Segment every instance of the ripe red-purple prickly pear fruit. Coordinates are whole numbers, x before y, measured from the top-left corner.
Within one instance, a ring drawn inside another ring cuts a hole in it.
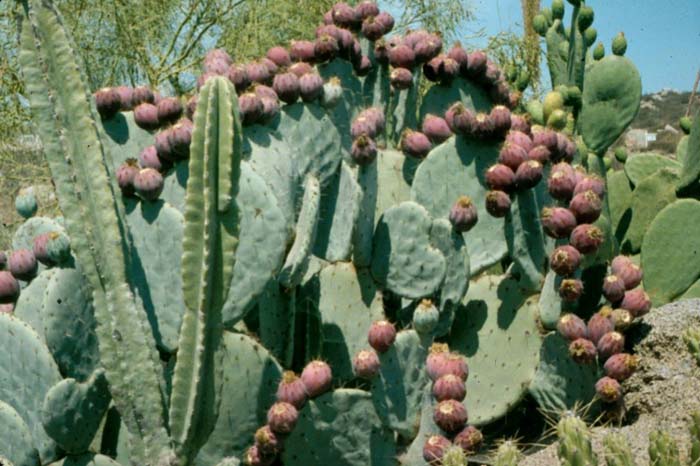
[[[362,35],[371,41],[377,41],[384,35],[385,31],[383,23],[379,21],[376,17],[368,17],[363,20],[361,29]]]
[[[4,270],[6,268],[7,264],[7,257],[5,253],[6,252],[0,251],[0,270]]]
[[[372,323],[368,333],[368,341],[371,347],[380,353],[386,353],[393,344],[396,338],[396,327],[390,322],[385,320],[381,320]]]
[[[254,91],[257,96],[261,99],[266,98],[277,100],[278,96],[277,92],[271,87],[265,85],[259,84],[254,85]]]
[[[415,63],[423,63],[430,62],[439,55],[442,49],[442,42],[439,37],[429,33],[428,35],[418,40],[413,47],[415,54]],[[454,69],[450,70],[452,78],[456,77],[460,70],[459,64],[451,58],[448,59],[455,63]],[[445,60],[441,60],[443,63],[439,65],[439,67],[444,66],[444,61]]]
[[[608,358],[604,365],[604,370],[607,376],[621,382],[627,379],[635,372],[639,365],[639,357],[625,353],[617,353]]]
[[[512,129],[506,134],[505,141],[506,144],[516,145],[522,147],[526,152],[530,151],[533,146],[531,138],[525,133],[517,130]]]
[[[220,60],[225,62],[230,65],[232,63],[232,59],[230,55],[224,49],[220,48],[210,50],[206,53],[204,58],[204,62],[208,62],[216,60]]]
[[[119,86],[115,88],[119,96],[120,106],[120,111],[128,111],[132,110],[134,106],[133,93],[133,88],[126,86]]]
[[[412,320],[413,326],[417,333],[421,335],[431,335],[438,325],[440,316],[438,309],[430,299],[423,299],[415,309]]]
[[[351,149],[351,157],[356,164],[361,165],[367,165],[372,163],[376,159],[377,153],[377,149],[376,144],[372,138],[365,134],[362,134],[354,140]]]
[[[300,88],[299,79],[295,74],[288,72],[279,74],[274,77],[273,88],[280,100],[288,104],[292,104],[299,98]]]
[[[10,271],[0,271],[0,304],[14,303],[20,295],[20,284]]]
[[[264,107],[261,98],[253,92],[246,92],[239,97],[239,109],[243,124],[246,125],[250,125],[259,121],[263,117]]]
[[[620,353],[624,350],[625,340],[623,335],[616,331],[612,331],[605,334],[598,340],[597,347],[598,353],[601,360],[604,361],[613,355]]]
[[[474,136],[479,139],[488,139],[494,136],[495,132],[495,128],[494,123],[490,116],[484,113],[478,113],[475,118],[475,127]]]
[[[527,160],[518,167],[515,173],[515,182],[518,189],[524,190],[534,188],[541,180],[543,176],[543,167],[540,162],[533,160]]]
[[[610,319],[613,323],[616,331],[622,332],[628,329],[631,325],[634,319],[632,315],[628,310],[619,308],[613,310],[611,314]]]
[[[580,224],[571,232],[570,239],[570,244],[584,254],[588,254],[595,253],[603,242],[604,240],[604,233],[596,226],[588,224]]]
[[[441,56],[441,60],[437,68],[438,74],[438,81],[441,83],[446,85],[452,82],[459,74],[459,65],[456,61],[452,59],[447,57]]]
[[[490,117],[494,124],[495,132],[498,134],[506,134],[510,130],[511,126],[511,111],[506,107],[501,105],[497,105],[492,109],[490,113]]]
[[[587,324],[588,337],[596,346],[604,334],[614,331],[614,325],[607,312],[600,312],[600,311],[592,315]]]
[[[134,105],[138,106],[139,105],[145,103],[153,104],[155,101],[155,96],[152,90],[145,86],[139,86],[134,89],[133,94],[133,99]]]
[[[450,107],[446,112],[445,119],[448,125],[454,133],[469,135],[473,134],[476,126],[476,118],[474,113],[469,109],[464,106],[461,102],[457,102]]]
[[[216,74],[207,72],[209,73],[204,73],[197,78],[196,85],[197,90],[201,90],[202,87],[211,79],[217,76]],[[154,103],[157,107],[158,102],[162,99],[157,99],[155,103]]]
[[[284,47],[280,46],[274,46],[267,51],[266,57],[273,62],[279,67],[287,67],[291,66],[291,59],[288,51]]]
[[[259,451],[257,446],[253,445],[246,450],[244,464],[247,466],[270,466],[274,460],[271,458],[267,458]]]
[[[432,59],[423,65],[423,73],[426,79],[430,80],[432,82],[436,82],[440,81],[440,77],[442,73],[441,69],[443,66],[444,56],[440,55]]]
[[[585,175],[581,180],[577,182],[574,192],[575,195],[581,193],[588,191],[592,191],[601,199],[603,199],[605,194],[605,181],[597,175]]]
[[[149,168],[143,168],[133,177],[133,184],[136,191],[143,199],[150,201],[155,201],[160,195],[163,189],[164,182],[161,174],[156,170]]]
[[[130,158],[125,161],[116,171],[117,184],[121,190],[123,195],[129,197],[133,196],[135,192],[134,181],[135,176],[139,173],[139,168],[136,159]]]
[[[338,55],[340,48],[337,39],[325,33],[314,42],[314,56],[317,61],[321,62],[330,61]]]
[[[280,434],[289,434],[293,429],[298,419],[298,411],[293,405],[285,402],[277,402],[272,405],[267,414],[267,421],[272,432]]]
[[[486,209],[489,214],[496,218],[500,218],[505,217],[510,210],[511,206],[511,200],[508,194],[503,191],[497,190],[492,190],[487,193],[486,198]]]
[[[466,395],[466,387],[464,381],[460,378],[452,374],[446,374],[433,383],[432,391],[433,395],[438,402],[449,400],[463,401]]]
[[[330,366],[324,362],[319,360],[315,360],[308,363],[304,368],[301,375],[301,379],[304,384],[307,395],[311,398],[321,395],[331,387],[332,379],[332,374]]]
[[[353,66],[356,73],[359,77],[366,76],[371,71],[372,67],[372,63],[369,57],[362,55],[359,60],[353,63]]]
[[[20,280],[29,281],[36,275],[38,267],[37,261],[32,251],[25,249],[18,249],[11,253],[8,259],[8,270],[16,279]]]
[[[557,200],[568,201],[573,195],[576,184],[576,175],[575,171],[571,165],[567,163],[558,163],[552,167],[548,182],[548,190],[551,196]]]
[[[167,133],[168,141],[170,145],[173,156],[177,159],[185,159],[189,157],[189,151],[192,137],[193,125],[189,119],[181,119],[178,123],[171,128]]]
[[[550,129],[539,126],[535,126],[532,130],[533,136],[533,143],[535,146],[542,145],[546,147],[553,153],[557,150],[557,133]]]
[[[292,40],[290,44],[290,51],[289,51],[291,60],[295,62],[307,62],[311,63],[315,61],[315,46],[314,42],[306,40],[299,40],[301,41]]]
[[[452,132],[446,121],[442,118],[437,116],[429,114],[425,116],[422,126],[422,131],[434,144],[439,144],[450,138],[452,136]]]
[[[405,90],[410,88],[413,84],[413,76],[410,70],[405,68],[394,68],[391,72],[390,76],[390,80],[391,84],[395,89],[400,90]]]
[[[640,317],[648,313],[651,308],[651,301],[647,293],[641,288],[638,288],[626,291],[622,300],[620,307],[629,311],[634,318]]]
[[[515,174],[511,168],[503,164],[498,163],[492,166],[486,171],[485,180],[488,187],[492,190],[503,191],[507,193],[513,190],[515,186]]]
[[[577,224],[574,215],[567,209],[559,207],[554,207],[550,208],[544,208],[542,211],[541,219],[544,230],[550,237],[558,239],[565,238],[571,234],[575,229]]]
[[[94,96],[97,110],[101,117],[101,118],[106,120],[112,118],[117,113],[118,113],[121,107],[121,102],[119,94],[114,88],[104,88],[95,92]]]
[[[384,130],[385,126],[385,117],[383,112],[380,108],[376,107],[370,107],[363,110],[360,114],[360,116],[366,118],[374,127],[377,132]]]
[[[461,233],[466,232],[475,226],[478,220],[478,214],[476,206],[468,196],[461,196],[453,205],[449,215],[449,219],[453,227],[456,231]]]
[[[466,69],[466,77],[475,78],[479,77],[485,73],[487,65],[487,58],[486,54],[482,51],[475,51],[469,54],[468,65]]]
[[[511,130],[524,133],[529,134],[531,130],[530,124],[526,117],[512,113],[511,114]]]
[[[231,63],[220,59],[216,59],[208,61],[204,60],[203,66],[203,70],[204,74],[209,75],[225,75]]]
[[[468,416],[466,409],[461,402],[454,400],[446,400],[441,402],[435,407],[433,419],[436,425],[446,432],[453,433],[463,429],[467,422]]]
[[[188,100],[185,107],[185,114],[188,119],[193,120],[196,109],[198,102],[198,95],[192,95]]]
[[[380,362],[377,353],[373,350],[360,350],[355,356],[352,361],[354,374],[361,378],[368,379],[368,380],[373,378],[379,373],[380,367]]]
[[[267,84],[271,82],[273,75],[268,67],[264,64],[260,62],[253,62],[246,65],[246,72],[249,79],[252,83]]]
[[[635,288],[641,283],[643,277],[643,273],[640,267],[635,264],[626,256],[616,256],[611,263],[611,267],[612,273],[621,278],[627,290]]]
[[[559,289],[559,294],[561,298],[565,301],[570,302],[574,302],[579,299],[583,292],[583,282],[578,279],[569,279],[571,278],[562,280]]]
[[[351,123],[351,136],[356,139],[363,135],[373,138],[376,136],[378,128],[375,121],[367,115],[362,113]]]
[[[331,10],[331,15],[335,24],[340,27],[348,28],[352,28],[357,26],[361,20],[361,17],[358,11],[344,2],[339,2],[334,5]]]
[[[300,78],[307,74],[317,74],[313,66],[308,63],[304,62],[297,62],[288,68],[288,71],[295,74]]]
[[[159,158],[157,152],[155,145],[152,145],[145,148],[139,155],[139,163],[142,168],[151,168],[157,170],[160,172],[164,172],[169,164],[164,163],[164,161]]]
[[[182,115],[184,109],[179,99],[175,97],[170,97],[164,98],[157,103],[157,110],[158,118],[161,123],[171,123],[177,121]]]
[[[474,453],[479,450],[483,442],[483,434],[475,426],[468,426],[454,437],[454,444],[458,446],[467,454]]]
[[[563,245],[556,248],[552,253],[550,257],[550,267],[557,275],[566,277],[574,273],[578,268],[581,262],[581,255],[577,249],[569,245]]]
[[[593,223],[598,219],[602,211],[602,202],[600,197],[591,190],[588,190],[574,195],[569,205],[569,208],[576,218],[578,223]]]
[[[459,69],[460,75],[464,75],[468,67],[469,61],[469,55],[459,42],[456,42],[453,46],[447,53],[447,57],[455,61],[459,65]]]
[[[522,147],[516,144],[506,142],[500,151],[498,161],[500,163],[505,165],[515,172],[521,164],[527,160],[527,151]]]
[[[45,265],[52,265],[53,262],[50,260],[47,249],[47,245],[51,234],[52,233],[48,232],[39,235],[34,238],[33,242],[33,246],[32,250],[34,255],[39,262]]]
[[[569,353],[572,359],[579,364],[591,364],[596,360],[597,352],[594,343],[587,339],[583,338],[579,338],[571,342],[569,346]]]
[[[557,326],[558,331],[566,340],[571,341],[577,340],[581,338],[587,338],[587,328],[585,323],[581,318],[574,314],[569,313],[562,316],[559,320]]]
[[[435,465],[441,464],[441,461],[447,450],[453,445],[446,437],[439,435],[431,435],[426,441],[423,447],[423,458],[428,464]]]
[[[607,300],[614,304],[622,300],[625,294],[625,286],[624,281],[615,275],[610,275],[605,277],[603,284],[602,290],[603,294]]]
[[[595,387],[597,396],[605,403],[614,403],[618,401],[622,398],[622,387],[618,381],[608,376],[604,376],[596,382]]]
[[[237,93],[241,93],[251,85],[251,81],[248,75],[248,71],[247,66],[240,64],[232,64],[229,68],[226,75],[229,80],[234,86]]]
[[[255,441],[255,445],[261,454],[266,457],[275,457],[281,450],[281,443],[276,434],[272,430],[269,425],[265,425],[257,430],[254,437]]]
[[[528,159],[537,161],[543,165],[549,162],[550,158],[550,151],[544,145],[540,145],[532,148],[528,153]]]
[[[276,394],[277,401],[291,404],[298,409],[301,409],[305,403],[307,398],[306,390],[303,382],[293,371],[285,371],[279,384]]]
[[[171,129],[172,128],[168,128],[156,134],[154,146],[156,150],[157,155],[161,160],[169,162],[173,162],[175,160],[175,156],[172,150],[170,143],[169,136]]]
[[[417,158],[422,159],[426,157],[432,148],[430,141],[426,135],[420,132],[407,129],[402,136],[400,144],[402,150],[406,155]]]
[[[441,377],[448,374],[455,375],[466,381],[468,375],[468,366],[465,358],[459,354],[450,352],[447,345],[436,343],[431,346],[429,354],[426,360],[426,370],[431,380],[435,381]]]
[[[390,13],[386,12],[380,12],[376,17],[376,21],[380,22],[383,25],[385,34],[389,33],[394,28],[395,22],[394,18]]]

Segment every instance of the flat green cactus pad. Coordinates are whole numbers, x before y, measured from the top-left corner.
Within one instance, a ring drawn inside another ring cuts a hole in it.
[[[48,466],[122,466],[122,465],[109,457],[101,454],[87,453],[79,455],[72,455],[67,457],[59,462],[53,463]]]
[[[628,230],[632,215],[631,207],[633,196],[633,188],[630,184],[629,179],[623,170],[608,172],[607,177],[607,196],[613,231],[618,242],[621,242]]]
[[[288,440],[286,448],[282,456],[284,465],[293,466],[325,465],[344,466],[387,466],[392,464],[396,455],[393,433],[382,426],[370,399],[370,395],[364,391],[352,389],[339,389],[308,402],[300,414],[298,423]]]
[[[44,318],[42,313],[44,297],[53,276],[57,273],[58,269],[48,269],[43,271],[30,282],[22,291],[15,305],[14,315],[32,328],[40,338],[42,342],[46,341],[44,330],[45,325]]]
[[[679,163],[684,164],[688,153],[688,149],[690,137],[689,135],[684,135],[679,142],[676,148],[676,159]]]
[[[663,168],[669,169],[676,172],[680,172],[681,166],[678,162],[667,156],[653,153],[639,153],[630,156],[624,166],[624,170],[630,181],[634,186],[638,185],[641,181],[647,178]]]
[[[107,120],[98,119],[98,125],[101,125],[101,129],[108,137],[106,138],[102,137],[101,141],[105,148],[109,151],[114,164],[114,170],[120,166],[126,159],[131,157],[136,158],[143,149],[154,143],[155,133],[140,128],[135,122],[133,112],[119,112],[114,117]]]
[[[700,112],[697,112],[694,118],[694,122],[690,134],[687,139],[687,146],[685,149],[685,155],[682,160],[682,176],[679,185],[679,189],[684,189],[696,183],[700,175]],[[681,144],[679,144],[679,149],[682,149]]]
[[[38,452],[34,446],[31,432],[26,424],[17,412],[9,405],[0,400],[0,438],[2,438],[2,442],[0,442],[0,464],[5,464],[4,461],[9,460],[13,466],[41,466],[41,463]]]
[[[457,309],[453,329],[448,341],[451,349],[467,356],[470,374],[467,383],[467,396],[465,402],[469,415],[469,423],[477,425],[484,425],[505,415],[526,394],[527,386],[534,377],[540,355],[541,341],[537,327],[537,296],[527,297],[519,291],[518,282],[498,276],[484,275],[473,282],[462,306]]]
[[[649,295],[655,307],[671,301],[687,290],[700,276],[700,262],[693,259],[696,255],[700,254],[700,236],[691,233],[700,228],[700,202],[690,199],[680,199],[669,205],[656,215],[644,237],[641,256],[644,273],[644,288]]]
[[[423,98],[420,110],[420,122],[424,119],[426,115],[431,114],[444,118],[444,115],[451,105],[457,102],[461,102],[466,107],[477,112],[489,112],[493,105],[492,101],[486,91],[481,87],[470,81],[461,78],[457,78],[449,85],[436,84],[430,87],[430,88]]]
[[[418,432],[405,454],[400,457],[399,461],[402,466],[429,466],[423,457],[423,448],[426,441],[431,435],[442,434],[441,430],[433,421],[434,410],[436,403],[435,399],[432,394],[432,390],[430,384],[424,388],[420,408],[420,422]]]
[[[12,244],[13,250],[23,249],[33,250],[34,239],[38,236],[45,233],[55,232],[66,233],[63,227],[53,219],[45,217],[32,217],[22,224],[13,235]]]

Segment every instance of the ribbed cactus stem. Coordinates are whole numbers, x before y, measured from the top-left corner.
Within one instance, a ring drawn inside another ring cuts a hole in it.
[[[557,426],[557,433],[559,441],[558,454],[562,466],[598,466],[597,458],[592,448],[590,431],[584,421],[572,414],[566,414],[559,422]]]
[[[498,448],[495,455],[493,463],[494,466],[517,466],[522,458],[522,454],[515,443],[512,441],[504,441]]]
[[[607,466],[637,466],[626,438],[621,433],[612,433],[604,437],[603,442],[605,450],[605,458]]]
[[[676,441],[666,432],[659,430],[651,433],[649,437],[649,447],[648,449],[651,466],[681,466],[679,451]]]

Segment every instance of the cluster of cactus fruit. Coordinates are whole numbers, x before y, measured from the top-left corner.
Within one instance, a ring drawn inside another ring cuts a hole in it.
[[[43,379],[32,395],[0,385],[0,414],[20,426],[26,448],[0,449],[0,455],[17,466],[45,464],[91,455],[96,464],[183,465],[237,464],[462,465],[486,443],[478,429],[504,417],[529,394],[544,410],[565,409],[598,395],[605,405],[622,397],[619,385],[634,369],[635,356],[625,353],[622,331],[649,310],[640,268],[615,253],[602,155],[626,127],[639,106],[636,69],[622,54],[589,60],[577,27],[569,35],[567,53],[549,50],[564,28],[548,22],[548,57],[557,89],[541,103],[522,103],[520,92],[485,54],[455,44],[444,54],[440,34],[420,31],[385,38],[394,20],[372,2],[334,5],[316,32],[316,39],[273,48],[260,60],[241,65],[220,49],[207,52],[195,94],[187,99],[164,97],[146,88],[114,87],[87,94],[57,10],[47,1],[19,1],[21,63],[35,117],[65,219],[34,218],[36,203],[21,195],[16,206],[29,219],[18,231],[0,279],[0,300],[12,316],[0,316],[0,338],[4,345],[18,337],[33,353],[21,355],[22,367],[39,367]],[[619,119],[601,118],[600,94],[623,115]],[[586,24],[584,6],[574,1],[574,20]],[[17,370],[12,357],[0,360],[0,372]],[[606,299],[612,307],[591,315]],[[503,457],[518,457],[504,443]],[[74,429],[78,419],[89,419],[85,428]]]

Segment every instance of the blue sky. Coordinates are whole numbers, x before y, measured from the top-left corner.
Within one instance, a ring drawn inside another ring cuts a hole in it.
[[[700,0],[594,0],[587,2],[595,11],[594,27],[598,30],[598,40],[603,42],[609,54],[611,39],[620,31],[624,31],[628,41],[627,56],[635,62],[640,69],[645,93],[658,91],[664,88],[671,88],[679,90],[690,90],[700,66]],[[520,0],[470,0],[475,7],[479,22],[469,27],[481,26],[489,36],[510,29],[520,33],[522,21]],[[542,0],[542,6],[549,6],[552,0]],[[571,10],[570,4],[566,3],[567,11]]]

